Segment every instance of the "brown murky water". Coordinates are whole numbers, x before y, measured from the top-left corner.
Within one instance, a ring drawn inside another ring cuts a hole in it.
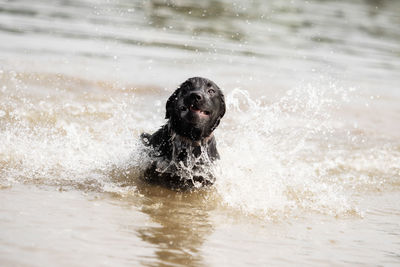
[[[185,266],[348,265],[397,266],[400,262],[400,194],[400,31],[400,1],[384,1],[213,1],[31,1],[0,1],[0,266]],[[180,83],[192,75],[209,77],[224,89],[228,111],[216,133],[221,158],[217,167],[217,182],[211,189],[182,193],[144,184],[137,180],[147,159],[138,138],[141,131],[152,132],[164,123],[164,101]]]

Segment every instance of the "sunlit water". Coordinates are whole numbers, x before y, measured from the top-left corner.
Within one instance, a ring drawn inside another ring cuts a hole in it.
[[[400,261],[400,123],[400,2],[396,1],[225,1],[22,1],[0,1],[0,229],[0,265],[5,266],[155,266],[336,265],[398,265]],[[211,189],[181,193],[144,184],[138,179],[148,159],[138,137],[141,132],[153,132],[164,123],[165,101],[180,83],[191,76],[205,76],[215,81],[225,92],[227,112],[215,134],[221,158],[216,167],[217,181]]]

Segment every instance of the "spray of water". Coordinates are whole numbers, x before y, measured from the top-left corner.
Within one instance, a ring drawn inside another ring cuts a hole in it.
[[[246,213],[255,214],[262,214],[271,218],[278,216],[300,213],[305,209],[315,211],[334,214],[351,211],[352,209],[339,185],[328,185],[324,179],[319,173],[320,168],[315,162],[322,152],[321,147],[326,150],[325,142],[331,136],[334,131],[329,122],[330,116],[328,110],[336,107],[338,98],[342,98],[346,91],[336,88],[333,83],[327,88],[319,88],[308,84],[304,87],[296,88],[290,91],[276,103],[269,105],[262,104],[262,100],[253,100],[246,91],[235,89],[228,97],[229,119],[235,121],[230,127],[225,126],[220,134],[223,135],[221,146],[223,157],[221,161],[220,176],[224,177],[218,180],[217,185],[218,191],[227,205],[237,207]]]
[[[225,207],[269,219],[294,216],[307,212],[315,212],[337,216],[358,213],[353,196],[364,190],[383,190],[385,185],[400,186],[400,149],[392,145],[366,145],[332,114],[350,101],[351,89],[341,88],[332,83],[324,81],[300,86],[289,91],[275,103],[267,103],[268,98],[253,99],[246,90],[236,89],[226,92],[227,113],[216,134],[221,159],[217,164],[215,188],[221,202]],[[139,140],[139,133],[155,131],[162,124],[163,110],[159,100],[146,109],[143,105],[145,93],[120,91],[102,91],[94,85],[78,83],[63,78],[60,87],[55,89],[53,80],[46,85],[24,81],[18,73],[1,73],[4,86],[0,89],[0,182],[2,186],[11,186],[15,183],[33,183],[55,185],[61,188],[69,187],[102,192],[136,193],[135,182],[149,162],[148,153]],[[78,93],[74,91],[75,86],[80,86],[83,91]]]

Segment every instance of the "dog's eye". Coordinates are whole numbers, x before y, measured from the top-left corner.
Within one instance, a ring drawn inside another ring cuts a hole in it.
[[[180,109],[182,111],[186,111],[187,109],[185,106],[181,106]]]
[[[215,90],[213,89],[208,89],[207,93],[208,92],[210,94],[214,94],[215,92]]]

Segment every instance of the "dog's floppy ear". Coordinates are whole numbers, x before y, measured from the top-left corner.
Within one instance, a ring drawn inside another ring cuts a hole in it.
[[[180,92],[181,87],[175,90],[175,91],[169,98],[166,103],[166,114],[165,118],[167,119],[171,118],[171,115],[173,111],[175,105],[173,104],[177,101],[179,92]]]
[[[219,124],[221,119],[224,115],[226,111],[226,106],[224,96],[222,92],[220,92],[220,97],[221,109],[216,121],[213,126],[212,125],[211,132],[212,132],[216,129]]]
[[[171,95],[167,101],[166,106],[166,114],[165,118],[167,119],[171,118],[172,113],[175,105],[174,105],[177,100],[178,100],[178,96],[181,90],[185,88],[190,88],[192,85],[191,79],[189,79],[187,80],[181,84],[179,88],[175,90],[175,92]]]

